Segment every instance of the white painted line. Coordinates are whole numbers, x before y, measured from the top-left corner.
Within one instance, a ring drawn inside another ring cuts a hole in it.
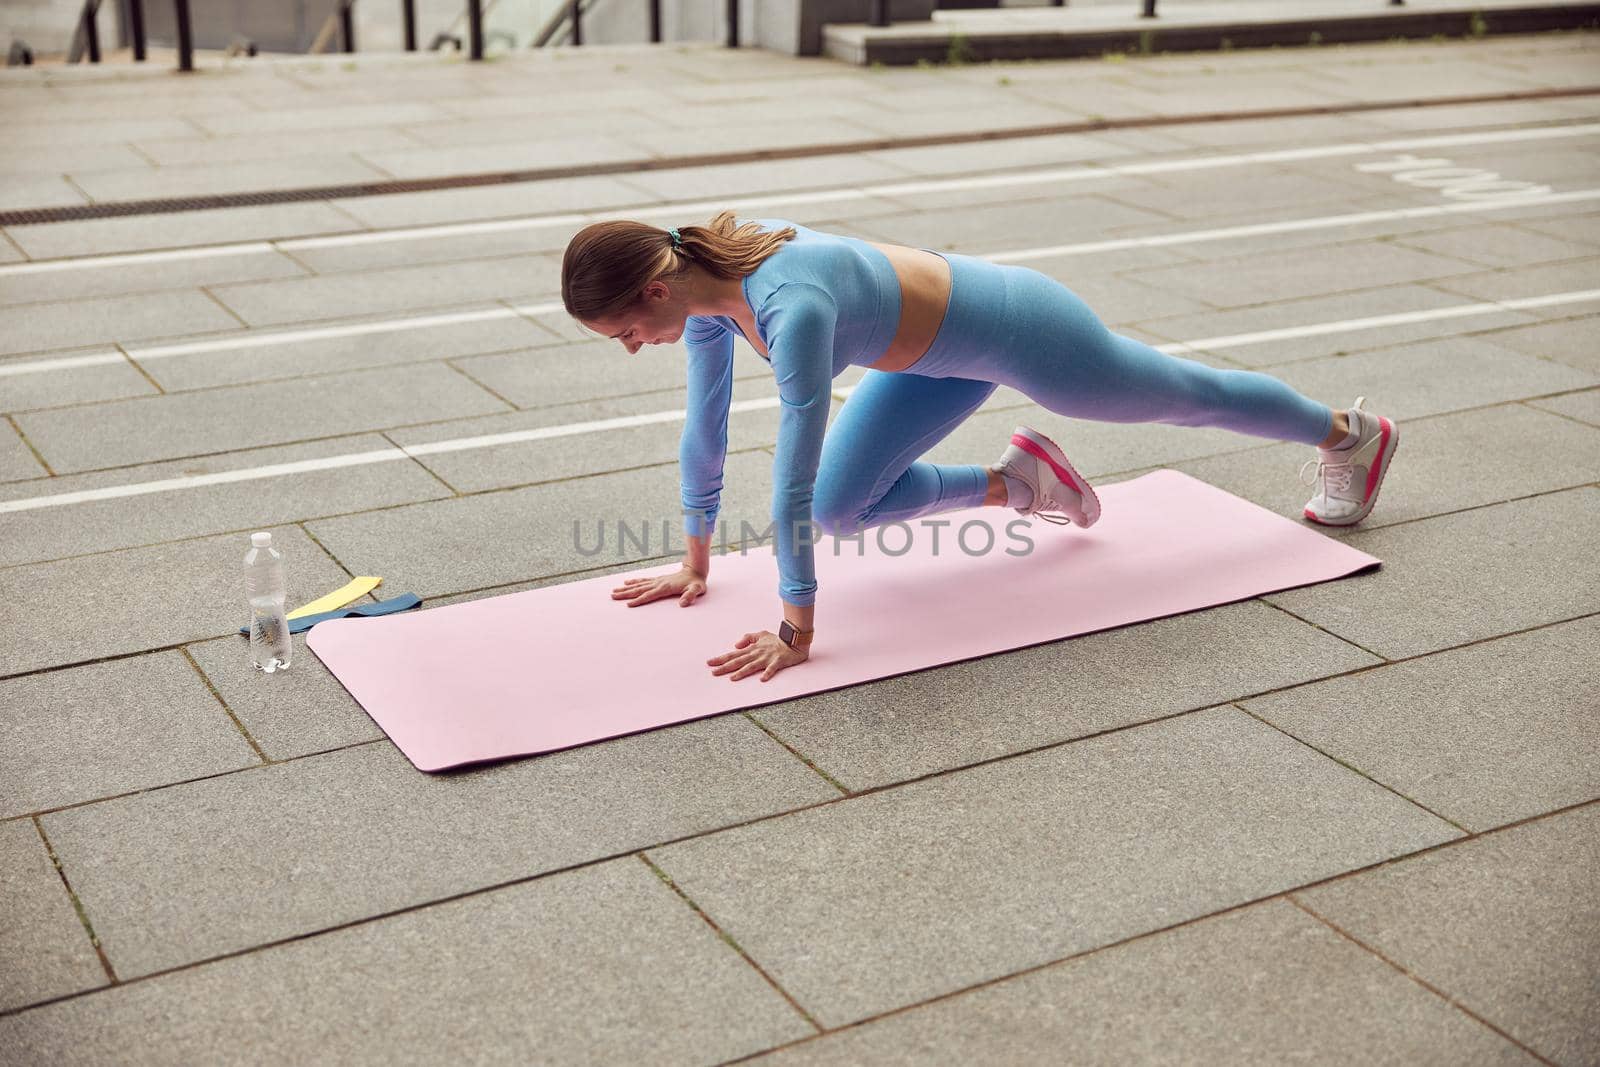
[[[1378,328],[1420,322],[1488,314],[1506,310],[1519,310],[1595,300],[1600,300],[1600,289],[1561,293],[1541,297],[1512,299],[1368,317],[1244,334],[1219,336],[1155,347],[1174,353],[1260,344],[1288,339]]]
[[[1016,263],[1061,256],[1094,253],[1136,247],[1158,247],[1281,233],[1353,226],[1376,222],[1482,212],[1510,208],[1587,201],[1600,199],[1600,188],[1522,197],[1513,197],[1308,218],[1203,230],[1002,252],[975,257],[993,261]]]
[[[155,263],[165,261],[301,250],[512,231],[549,226],[569,226],[611,219],[695,214],[778,205],[811,204],[938,192],[1057,183],[1119,176],[1169,173],[1459,145],[1509,143],[1579,137],[1600,133],[1600,122],[1320,146],[1141,163],[1068,167],[980,177],[933,179],[692,203],[684,202],[593,213],[569,213],[279,240],[0,264],[0,280],[8,276]]]
[[[1270,234],[1354,226],[1383,221],[1471,213],[1600,199],[1600,188],[1529,197],[1435,205],[1288,220],[1233,227],[1027,249],[981,255],[974,258],[1013,263],[1139,247],[1170,246]],[[124,345],[129,357],[139,361],[251,349],[343,337],[403,331],[522,316],[528,318],[564,310],[559,302],[276,331],[245,332],[220,338],[145,347]],[[0,364],[0,378],[124,361],[119,352]]]
[[[0,502],[0,514],[269,478],[538,440],[679,421],[687,415],[683,408],[627,416],[464,438],[188,477],[167,479]],[[1600,300],[1600,288],[1499,301],[1491,301],[1411,312],[1306,325],[1277,330],[1169,343],[1152,347],[1172,355],[1228,346],[1236,346],[1411,323]],[[731,403],[730,412],[745,412],[778,407],[780,398],[768,397]],[[834,391],[835,396],[848,396],[857,387],[851,385]]]

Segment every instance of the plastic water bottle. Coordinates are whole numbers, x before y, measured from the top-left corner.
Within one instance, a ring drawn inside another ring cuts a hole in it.
[[[251,610],[250,643],[253,667],[268,673],[290,666],[292,646],[285,614],[286,589],[283,556],[272,544],[271,532],[256,532],[251,535],[252,547],[244,559],[246,593]]]

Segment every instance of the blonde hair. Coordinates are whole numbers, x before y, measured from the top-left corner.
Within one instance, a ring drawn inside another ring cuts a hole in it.
[[[669,231],[640,222],[620,220],[592,224],[575,235],[567,245],[562,263],[562,297],[567,312],[575,318],[592,321],[612,317],[632,306],[647,283],[662,277],[677,278],[693,264],[721,279],[743,278],[797,234],[793,226],[765,233],[755,221],[737,225],[735,213],[725,210],[703,226],[682,226],[676,248]]]

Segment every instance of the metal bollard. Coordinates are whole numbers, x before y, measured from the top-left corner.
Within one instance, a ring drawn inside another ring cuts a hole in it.
[[[583,42],[581,21],[582,11],[581,0],[569,0],[570,19],[572,26],[571,45],[576,46],[581,46]]]
[[[98,64],[101,60],[97,21],[97,16],[99,0],[89,0],[85,3],[81,16],[82,24],[90,63]]]
[[[402,15],[404,26],[405,50],[409,52],[417,52],[416,32],[415,0],[403,0],[402,7]]]
[[[128,0],[129,20],[129,27],[132,40],[133,55],[136,62],[144,62],[146,58],[146,40],[143,16],[143,0]]]
[[[873,0],[869,21],[869,25],[876,27],[890,27],[889,0]]]
[[[650,0],[650,30],[652,43],[661,43],[662,39],[661,6],[660,0]]]
[[[470,59],[476,61],[483,60],[483,32],[481,0],[468,0],[469,41]]]
[[[726,45],[730,48],[739,48],[739,0],[728,0],[727,7],[727,38]]]
[[[1140,17],[1151,18],[1157,17],[1156,10],[1156,0],[1144,0],[1143,10]]]
[[[194,71],[192,35],[188,0],[174,0],[177,28],[179,59],[179,72],[190,72]]]
[[[340,7],[341,34],[344,53],[354,53],[356,49],[354,40],[353,19],[351,10],[354,0],[346,0]]]

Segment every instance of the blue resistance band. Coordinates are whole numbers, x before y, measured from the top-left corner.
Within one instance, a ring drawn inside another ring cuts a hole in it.
[[[347,617],[376,617],[414,609],[421,604],[421,598],[412,592],[389,599],[364,605],[343,608],[333,611],[300,617],[289,621],[288,625],[290,634],[301,633],[320,622]],[[249,635],[249,626],[240,628],[238,633]]]

